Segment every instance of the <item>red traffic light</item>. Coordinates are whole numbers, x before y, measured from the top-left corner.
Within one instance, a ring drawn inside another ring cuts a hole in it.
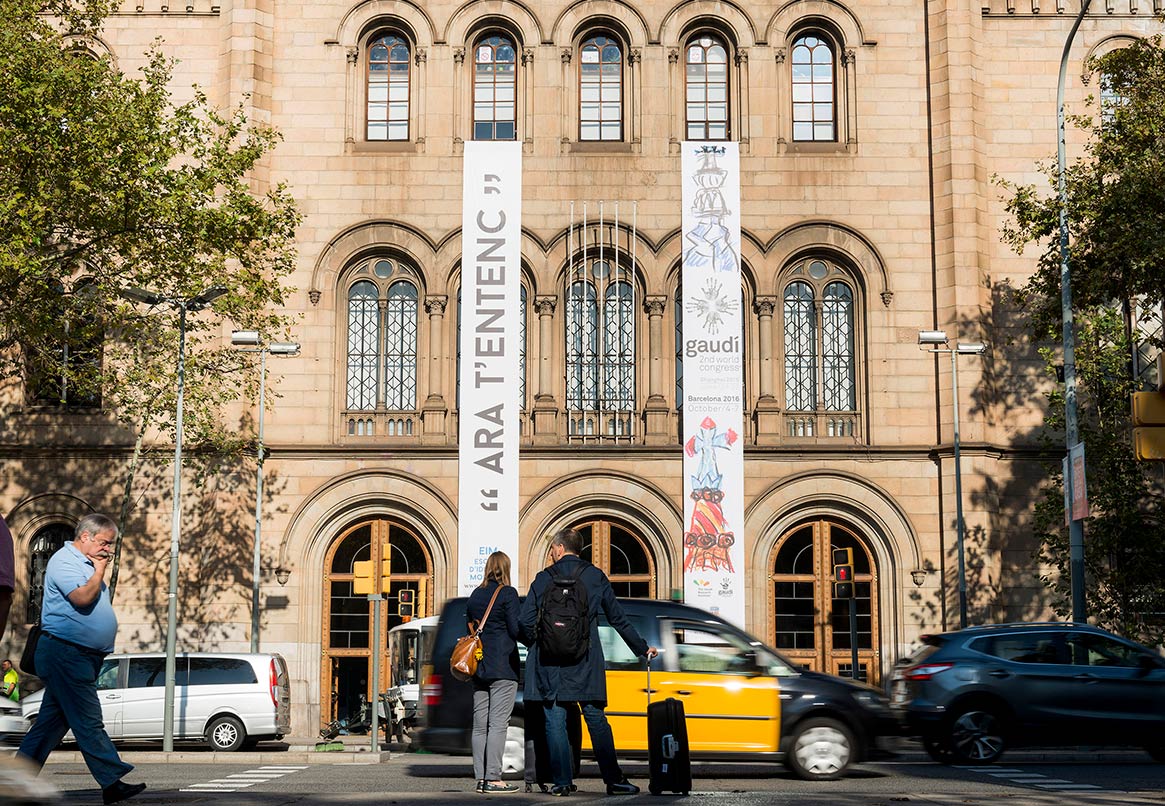
[[[414,591],[410,589],[403,589],[398,592],[398,603],[402,605],[407,604],[412,604],[414,601]]]
[[[836,582],[853,582],[854,577],[853,566],[849,565],[839,565],[834,567],[834,578]]]

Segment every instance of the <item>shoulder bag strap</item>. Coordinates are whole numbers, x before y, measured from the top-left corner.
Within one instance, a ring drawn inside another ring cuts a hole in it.
[[[482,618],[481,622],[479,623],[476,631],[476,635],[480,636],[481,632],[485,625],[497,597],[502,589],[502,585],[499,583]]]

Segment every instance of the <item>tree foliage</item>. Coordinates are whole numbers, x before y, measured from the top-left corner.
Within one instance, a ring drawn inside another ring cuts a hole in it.
[[[125,490],[128,505],[138,462],[158,434],[173,436],[179,313],[173,301],[189,299],[215,285],[228,289],[208,310],[188,316],[185,431],[192,447],[239,448],[238,436],[219,421],[223,404],[238,397],[240,388],[254,391],[253,361],[224,347],[225,323],[276,338],[286,333],[291,320],[282,310],[295,260],[294,235],[300,216],[286,186],[263,182],[264,159],[280,140],[276,130],[249,120],[243,105],[222,113],[195,87],[192,100],[177,104],[170,93],[174,65],[159,41],[145,55],[140,73],[127,76],[95,45],[112,0],[0,0],[0,216],[0,377],[62,375],[70,388],[95,396],[126,427],[136,447]],[[129,286],[147,289],[171,300],[148,311],[125,300],[119,292]],[[74,360],[63,360],[64,344],[104,345]]]
[[[1165,528],[1159,467],[1135,460],[1131,444],[1130,395],[1139,388],[1131,373],[1134,336],[1123,312],[1138,299],[1165,300],[1165,49],[1160,35],[1096,58],[1087,66],[1105,91],[1089,100],[1092,114],[1073,116],[1070,121],[1086,138],[1081,156],[1066,167],[1067,214],[1072,236],[1070,255],[1080,436],[1086,447],[1088,493],[1091,513],[1085,524],[1086,599],[1090,619],[1112,630],[1158,644],[1165,640]],[[1034,243],[1042,246],[1037,269],[1019,295],[1038,340],[1059,341],[1061,326],[1059,226],[1060,199],[1053,190],[1006,183],[1010,220],[1002,234],[1017,252]],[[1038,557],[1051,572],[1041,577],[1053,594],[1057,613],[1070,613],[1069,544],[1064,518],[1063,479],[1057,467],[1036,508],[1036,527],[1043,544]],[[1054,386],[1046,426],[1063,433],[1065,412],[1062,387]],[[1054,190],[1059,175],[1054,160],[1040,165]],[[1050,372],[1060,360],[1058,349],[1042,350]]]

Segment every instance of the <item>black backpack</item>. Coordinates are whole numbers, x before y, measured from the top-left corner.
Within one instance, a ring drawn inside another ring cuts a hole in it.
[[[539,608],[538,636],[539,660],[552,665],[573,665],[583,661],[589,650],[590,633],[588,592],[580,577],[587,564],[580,562],[573,574],[553,577],[551,584],[543,594]]]

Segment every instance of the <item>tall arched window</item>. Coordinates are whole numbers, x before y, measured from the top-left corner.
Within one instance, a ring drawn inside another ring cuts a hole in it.
[[[622,89],[623,77],[622,50],[619,42],[608,35],[597,35],[589,38],[582,44],[579,63],[579,99],[580,141],[622,141]]]
[[[481,141],[498,140],[513,140],[517,138],[516,127],[517,98],[516,89],[516,49],[513,41],[508,35],[499,33],[484,37],[477,42],[474,51],[474,62],[473,139]]]
[[[352,412],[371,411],[410,412],[416,409],[417,378],[418,290],[415,272],[399,260],[388,258],[373,258],[358,266],[352,273],[354,279],[347,291],[347,355],[346,410]],[[353,435],[370,435],[359,431],[364,427],[352,421]],[[411,432],[410,426],[402,422],[403,436]]]
[[[34,535],[30,542],[29,555],[29,587],[26,612],[26,623],[34,624],[39,622],[43,600],[45,571],[49,560],[56,551],[73,539],[74,528],[68,524],[56,523],[41,527]]]
[[[702,33],[689,41],[685,50],[685,81],[686,131],[688,140],[728,140],[730,135],[728,91],[728,48],[723,40],[711,33]]]
[[[576,270],[567,288],[566,326],[568,434],[572,436],[632,437],[635,403],[635,293],[629,272],[607,260],[591,260]]]
[[[802,35],[795,40],[792,47],[792,67],[793,137],[795,141],[831,142],[836,140],[836,103],[835,56],[832,44],[820,34],[814,32]]]
[[[797,437],[828,436],[854,436],[857,423],[855,324],[855,297],[853,287],[837,267],[817,258],[798,265],[783,292],[783,316],[785,407],[788,414],[787,435]]]
[[[653,554],[644,538],[634,530],[616,521],[604,519],[598,519],[588,522],[574,524],[583,538],[583,546],[579,556],[605,571],[617,596],[632,598],[654,598],[656,594],[656,566]]]
[[[399,34],[391,32],[383,34],[370,41],[367,52],[367,139],[371,141],[404,141],[409,139],[410,70],[411,58],[409,42]]]
[[[64,287],[57,286],[60,293],[47,316],[60,327],[55,338],[50,339],[46,345],[25,345],[26,381],[26,401],[32,405],[61,407],[66,409],[99,407],[101,403],[100,377],[102,362],[104,331],[85,303],[93,303],[93,281],[81,279],[69,294]]]

